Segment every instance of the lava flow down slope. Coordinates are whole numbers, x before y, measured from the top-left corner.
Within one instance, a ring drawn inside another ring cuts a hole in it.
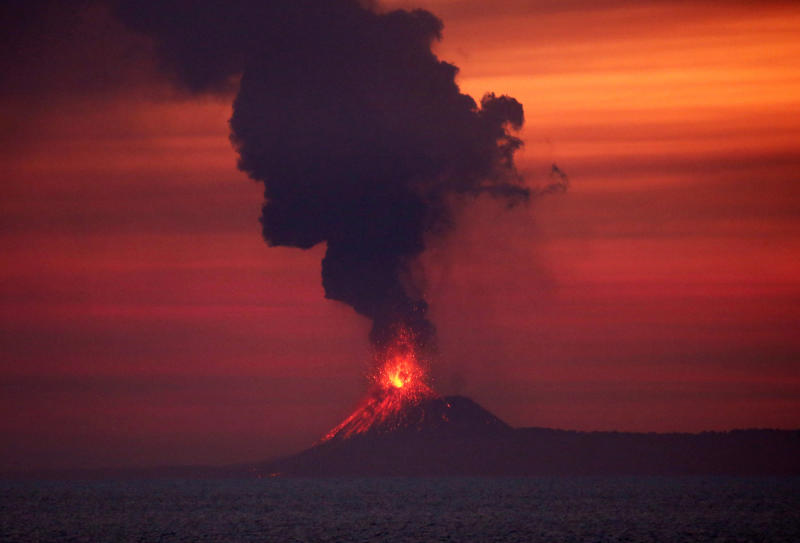
[[[464,451],[470,451],[469,457],[474,460],[476,449],[486,449],[485,445],[497,439],[506,440],[513,432],[512,428],[468,398],[439,396],[429,384],[425,362],[420,359],[413,336],[408,330],[400,329],[393,342],[376,357],[376,367],[369,392],[352,414],[326,434],[314,447],[298,455],[259,467],[258,473],[298,475],[425,474],[445,471],[462,457]],[[469,472],[480,467],[476,464],[461,466],[457,471]],[[479,458],[479,464],[485,463],[483,458]]]
[[[403,402],[400,409],[379,417],[373,417],[373,408],[387,400],[369,400],[313,447],[294,456],[257,466],[256,473],[261,475],[315,476],[430,475],[502,474],[503,470],[486,469],[491,466],[504,466],[503,455],[512,441],[515,430],[468,398],[460,396],[443,397],[433,395],[414,401]],[[374,420],[374,424],[367,426],[362,425],[367,419]]]
[[[466,431],[507,431],[511,428],[467,398],[441,398],[429,384],[425,364],[420,360],[411,335],[407,330],[400,330],[394,342],[377,358],[377,369],[372,378],[373,383],[368,394],[355,411],[342,422],[325,435],[321,443],[334,443],[357,437],[371,437],[393,435],[419,435],[452,434],[455,429]]]

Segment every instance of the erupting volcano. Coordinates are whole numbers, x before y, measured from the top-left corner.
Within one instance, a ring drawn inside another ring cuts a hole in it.
[[[325,436],[322,442],[351,437],[358,434],[373,433],[386,433],[415,423],[409,416],[422,401],[437,397],[436,393],[428,384],[428,374],[415,347],[415,342],[409,330],[401,327],[395,339],[378,357],[376,370],[371,377],[372,385],[368,395],[354,412]]]
[[[222,8],[211,2],[188,6],[174,1],[143,4],[135,0],[116,0],[113,11],[132,28],[153,38],[160,65],[183,88],[191,93],[226,92],[238,85],[230,120],[231,140],[239,156],[238,168],[265,186],[261,220],[263,237],[269,245],[307,249],[325,243],[321,274],[326,298],[344,303],[372,322],[369,338],[376,355],[370,391],[356,411],[323,438],[322,443],[441,422],[449,417],[451,405],[437,396],[429,384],[427,366],[437,353],[436,328],[429,318],[425,274],[420,258],[432,238],[441,237],[457,225],[454,209],[481,195],[499,199],[510,206],[528,201],[532,193],[515,167],[514,156],[524,142],[516,135],[524,123],[523,106],[514,97],[486,92],[479,101],[461,92],[455,78],[459,68],[436,57],[431,47],[442,36],[443,22],[426,10],[384,10],[375,2],[355,0],[234,0]],[[561,176],[539,193],[565,186],[566,177]],[[216,51],[216,56],[198,55],[192,51]]]
[[[477,197],[492,197],[511,208],[538,195],[566,190],[568,178],[554,164],[545,187],[531,188],[516,169],[515,156],[523,144],[519,134],[525,120],[522,104],[513,97],[487,91],[479,100],[461,92],[456,79],[458,67],[437,57],[432,47],[442,37],[443,21],[424,9],[388,9],[373,0],[233,0],[214,2],[112,0],[112,10],[128,27],[151,38],[158,65],[184,92],[235,94],[230,121],[230,138],[238,155],[238,168],[263,186],[262,235],[269,247],[325,248],[320,273],[326,299],[346,304],[370,323],[369,340],[375,354],[368,393],[354,412],[307,451],[253,468],[259,474],[317,475],[627,473],[799,472],[800,442],[794,434],[759,432],[691,436],[584,433],[537,429],[514,429],[468,398],[438,395],[431,385],[429,368],[438,356],[436,328],[430,316],[422,256],[433,239],[438,243],[458,225],[459,209]],[[508,237],[499,224],[491,235]]]

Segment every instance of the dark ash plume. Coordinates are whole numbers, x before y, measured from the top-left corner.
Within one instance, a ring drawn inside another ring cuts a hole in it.
[[[523,108],[513,97],[486,94],[479,105],[470,97],[460,93],[455,81],[457,67],[437,59],[430,45],[441,36],[442,22],[424,10],[379,13],[352,0],[303,0],[206,2],[166,1],[152,4],[120,0],[115,10],[132,28],[154,37],[162,66],[190,92],[225,90],[235,75],[242,74],[230,122],[232,141],[240,155],[239,168],[266,186],[262,220],[264,238],[270,245],[308,248],[326,241],[328,250],[322,263],[322,279],[327,298],[345,302],[373,321],[372,340],[378,347],[390,339],[398,325],[410,328],[421,347],[433,347],[434,329],[427,317],[422,283],[413,265],[425,247],[426,236],[446,231],[453,224],[449,206],[456,197],[485,193],[518,202],[531,196],[516,172],[512,156],[523,142],[508,132],[523,125]]]

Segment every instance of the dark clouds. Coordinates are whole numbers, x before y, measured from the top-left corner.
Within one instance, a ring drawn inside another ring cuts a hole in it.
[[[461,196],[485,193],[519,202],[530,196],[516,172],[512,156],[522,142],[507,131],[523,126],[523,106],[513,98],[486,94],[479,105],[455,85],[456,67],[440,60],[431,52],[431,43],[440,38],[442,22],[425,10],[378,13],[351,0],[258,2],[243,0],[228,3],[171,1],[148,5],[124,0],[116,3],[115,12],[133,29],[153,37],[160,64],[181,86],[192,92],[228,90],[238,74],[242,74],[231,120],[231,138],[240,155],[239,167],[264,185],[263,236],[270,245],[308,248],[326,241],[328,249],[321,268],[326,297],[345,302],[373,321],[372,339],[378,346],[390,339],[398,325],[412,328],[422,347],[433,347],[434,328],[428,320],[423,278],[416,263],[429,235],[442,233],[452,226],[451,203]]]

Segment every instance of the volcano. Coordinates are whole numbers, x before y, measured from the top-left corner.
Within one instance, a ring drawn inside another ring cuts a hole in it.
[[[382,398],[370,398],[340,425],[335,428],[313,447],[299,454],[260,466],[259,473],[310,476],[373,475],[418,475],[484,473],[487,465],[503,465],[501,456],[513,440],[515,430],[497,417],[470,399],[462,396],[441,397],[432,395],[415,402],[408,402],[399,409],[377,416],[386,401]]]
[[[800,474],[800,431],[774,430],[736,430],[728,432],[678,433],[670,434],[607,432],[584,432],[538,428],[513,428],[469,398],[458,396],[439,397],[432,394],[402,404],[399,408],[384,413],[379,409],[389,404],[396,408],[396,397],[388,400],[380,395],[370,397],[354,413],[311,448],[292,456],[252,466],[249,471],[259,476],[499,476],[732,474],[737,475]]]
[[[429,384],[427,364],[411,334],[402,329],[396,339],[378,354],[369,392],[352,414],[330,431],[313,447],[295,455],[250,467],[250,471],[260,476],[414,476],[469,475],[492,476],[642,474],[800,474],[800,431],[754,430],[692,434],[646,434],[611,432],[581,432],[535,428],[513,428],[469,398],[461,396],[439,396]]]

